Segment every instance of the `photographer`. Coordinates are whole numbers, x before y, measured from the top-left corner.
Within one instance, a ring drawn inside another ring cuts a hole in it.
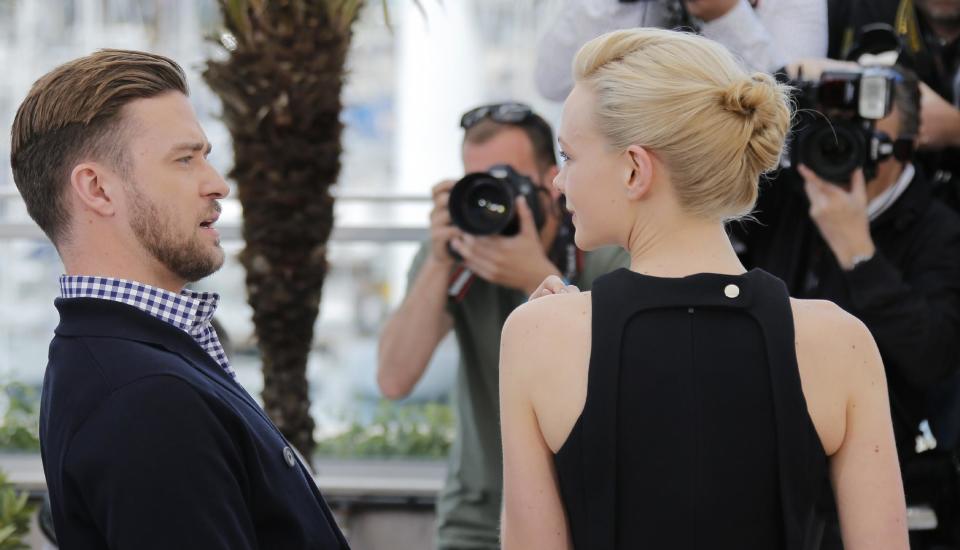
[[[507,316],[549,275],[563,276],[578,285],[588,288],[595,277],[628,264],[630,258],[620,249],[611,248],[584,254],[574,246],[571,222],[552,183],[557,173],[552,131],[547,123],[523,104],[507,103],[480,107],[465,114],[460,122],[465,131],[461,155],[466,174],[486,172],[484,193],[504,186],[517,190],[533,185],[515,201],[514,225],[505,231],[514,235],[477,235],[463,230],[464,222],[496,220],[502,212],[510,212],[509,204],[489,204],[489,195],[468,194],[457,200],[460,191],[476,182],[474,175],[459,184],[447,180],[433,187],[434,207],[430,217],[430,241],[422,246],[411,267],[406,298],[384,327],[379,347],[378,384],[385,397],[396,399],[406,396],[421,378],[438,344],[453,328],[461,351],[454,398],[457,408],[456,440],[449,459],[448,476],[438,501],[438,548],[500,548],[499,525],[502,494],[501,451],[499,420],[498,373],[500,333]],[[469,209],[475,217],[459,218],[463,209]]]
[[[934,199],[921,171],[906,159],[919,125],[919,89],[915,75],[902,69],[893,81],[893,108],[890,114],[876,123],[876,136],[886,135],[898,153],[874,164],[875,176],[865,179],[861,170],[854,171],[848,183],[833,183],[814,172],[831,172],[830,162],[841,162],[828,154],[815,155],[798,134],[805,128],[795,129],[791,161],[804,165],[797,171],[783,170],[776,179],[762,186],[755,216],[758,222],[730,227],[746,266],[762,268],[786,281],[792,297],[830,299],[864,322],[877,342],[887,374],[896,442],[904,476],[908,502],[937,505],[942,496],[925,494],[912,482],[911,468],[917,463],[916,438],[927,414],[926,391],[942,382],[957,366],[960,331],[960,220],[955,213]],[[829,114],[831,131],[843,127],[844,119]],[[838,147],[831,152],[851,152],[853,148]],[[936,510],[943,524],[947,516]]]
[[[913,67],[921,81],[922,104],[921,121],[918,135],[920,151],[918,162],[924,169],[935,188],[934,193],[955,210],[960,211],[960,0],[856,0],[843,9],[834,10],[833,17],[840,21],[831,21],[831,28],[845,28],[844,35],[832,39],[831,52],[846,57],[850,56],[862,38],[864,31],[877,22],[891,25],[901,42],[901,62]]]
[[[636,27],[697,28],[702,35],[720,43],[737,55],[753,70],[776,72],[791,62],[808,57],[822,57],[827,52],[827,0],[564,0],[539,43],[535,72],[535,82],[541,94],[551,100],[562,101],[571,90],[573,83],[570,65],[578,49],[589,40],[606,32]]]

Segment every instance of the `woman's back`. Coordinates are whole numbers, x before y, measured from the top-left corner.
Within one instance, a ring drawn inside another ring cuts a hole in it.
[[[727,50],[701,37],[655,29],[635,29],[601,35],[581,48],[572,67],[576,84],[566,101],[558,137],[564,164],[554,181],[573,217],[576,244],[587,251],[614,243],[630,252],[632,272],[619,271],[593,285],[595,294],[538,298],[514,311],[503,328],[500,363],[501,427],[504,456],[504,548],[591,548],[807,548],[817,545],[813,503],[826,478],[827,455],[846,550],[906,549],[905,514],[882,365],[876,346],[864,325],[832,304],[790,301],[781,282],[761,272],[743,274],[743,269],[725,231],[725,223],[749,214],[755,205],[760,174],[778,167],[791,115],[787,90],[768,74],[746,73]]]
[[[872,338],[860,322],[830,302],[789,299],[781,282],[758,269],[744,275],[699,274],[687,277],[651,277],[622,269],[596,281],[593,292],[565,294],[534,300],[515,311],[505,326],[501,359],[501,413],[505,463],[507,517],[518,516],[538,528],[528,533],[544,544],[520,544],[524,548],[807,548],[816,543],[818,524],[809,513],[818,489],[830,478],[838,504],[845,545],[849,548],[903,548],[905,521],[883,373]]]
[[[794,353],[792,314],[783,284],[759,270],[740,276],[704,274],[683,278],[657,278],[622,269],[598,280],[592,294],[592,336],[588,391],[583,412],[555,458],[560,487],[576,548],[785,548],[785,524],[794,530],[811,522],[816,482],[825,478],[825,455],[806,411]],[[797,477],[813,481],[808,487],[790,482]],[[785,492],[790,504],[786,519],[781,502]],[[780,461],[780,448],[793,456]],[[790,473],[782,485],[780,472]]]

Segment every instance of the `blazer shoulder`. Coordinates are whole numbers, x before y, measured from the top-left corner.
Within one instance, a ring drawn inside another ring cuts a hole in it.
[[[87,441],[99,441],[107,435],[107,440],[124,442],[126,448],[127,439],[144,430],[161,439],[169,439],[179,433],[222,431],[223,427],[212,428],[222,424],[219,404],[224,401],[192,381],[176,374],[151,374],[142,376],[116,388],[101,398],[97,404],[76,427],[75,434]],[[69,446],[76,446],[73,441]]]
[[[105,336],[57,336],[52,341],[49,368],[67,378],[80,377],[89,377],[91,371],[95,370],[108,392],[141,378],[156,375],[177,373],[176,366],[189,363],[176,353],[158,345],[128,339]]]
[[[82,336],[58,336],[51,342],[49,360],[44,377],[41,401],[41,430],[49,437],[59,437],[64,442],[98,411],[115,401],[118,391],[125,395],[138,391],[148,391],[157,384],[136,385],[139,380],[163,378],[176,378],[202,392],[204,381],[189,379],[194,369],[179,368],[185,360],[174,353],[162,348],[144,343],[117,338]]]

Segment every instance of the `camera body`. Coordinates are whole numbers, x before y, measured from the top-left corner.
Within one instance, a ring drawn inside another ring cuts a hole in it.
[[[516,235],[519,231],[519,218],[516,211],[516,201],[518,197],[523,196],[532,213],[538,231],[545,223],[545,214],[537,194],[539,189],[529,178],[518,173],[509,165],[497,165],[487,171],[468,174],[454,184],[450,194],[448,207],[453,223],[465,232],[474,235],[500,235],[507,236]]]
[[[889,115],[892,108],[896,71],[883,67],[866,67],[859,71],[825,71],[818,81],[792,81],[797,112],[789,143],[788,166],[806,165],[826,181],[839,184],[847,183],[856,169],[861,168],[867,181],[875,177],[878,163],[893,154],[894,143],[889,136],[876,132],[876,121]]]

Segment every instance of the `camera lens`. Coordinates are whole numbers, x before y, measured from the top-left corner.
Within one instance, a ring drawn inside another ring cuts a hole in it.
[[[491,231],[478,231],[493,233],[507,221],[509,217],[510,198],[502,184],[494,180],[478,180],[467,192],[465,202],[465,215],[469,225],[476,227],[490,227]]]
[[[855,126],[841,121],[833,124],[819,124],[804,135],[799,145],[801,161],[825,179],[834,182],[848,182],[853,171],[864,163],[865,155],[865,142],[861,130]]]
[[[490,168],[488,172],[476,172],[469,174],[454,184],[450,194],[448,206],[452,222],[465,232],[477,235],[491,235],[496,234],[506,236],[516,235],[520,228],[520,220],[515,206],[517,198],[523,195],[530,209],[535,225],[539,230],[546,220],[537,192],[537,188],[529,178],[518,173],[508,165],[497,165]]]
[[[465,177],[452,188],[449,205],[453,222],[466,232],[479,235],[498,234],[506,228],[514,216],[514,200],[513,195],[505,182],[485,174],[476,174]]]

